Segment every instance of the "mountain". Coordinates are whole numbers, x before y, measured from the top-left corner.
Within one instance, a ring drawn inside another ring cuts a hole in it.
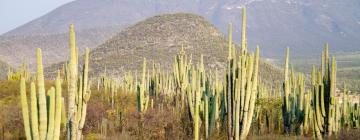
[[[301,56],[311,56],[320,53],[324,42],[329,42],[333,52],[347,52],[359,50],[360,41],[360,1],[356,0],[331,1],[325,0],[220,0],[120,0],[77,0],[62,6],[43,16],[13,30],[3,35],[0,38],[7,38],[10,43],[5,44],[0,41],[0,47],[5,49],[0,50],[0,59],[9,61],[13,64],[20,64],[21,57],[30,57],[35,51],[34,47],[50,48],[58,45],[57,49],[50,50],[45,53],[56,54],[56,60],[60,59],[64,60],[67,53],[62,49],[67,48],[67,42],[62,40],[55,42],[45,42],[38,38],[31,38],[28,40],[35,40],[17,44],[19,36],[37,36],[40,34],[57,34],[67,32],[69,23],[74,23],[76,28],[79,33],[85,30],[95,29],[100,32],[99,36],[110,37],[114,32],[134,24],[149,17],[166,13],[184,12],[197,14],[202,16],[213,24],[225,34],[228,22],[232,22],[234,26],[235,39],[239,40],[240,35],[241,9],[245,4],[248,10],[248,42],[251,48],[258,44],[262,46],[262,56],[277,58],[284,54],[284,47],[290,46],[293,52],[295,52],[294,57]],[[106,39],[94,36],[78,36],[79,40],[85,40],[89,41],[87,47],[94,48]],[[46,65],[55,62],[49,59]],[[85,45],[78,45],[82,51]],[[15,55],[14,50],[23,55]],[[66,38],[66,34],[62,34],[62,38]],[[48,40],[55,37],[50,35]],[[59,38],[53,40],[60,40]]]
[[[68,57],[68,44],[69,40],[68,33],[57,33],[55,34],[40,34],[16,36],[8,36],[0,37],[0,47],[1,49],[0,54],[0,58],[9,64],[16,67],[23,63],[29,64],[31,70],[34,70],[36,65],[36,48],[42,48],[44,59],[44,65],[48,66],[51,64],[63,61]],[[88,29],[77,32],[77,44],[76,44],[79,49],[80,53],[83,53],[86,47],[93,48],[102,43],[107,39],[111,37],[112,33],[116,33],[114,32],[114,28],[109,27],[107,28],[100,28]]]
[[[90,52],[90,70],[89,68],[90,73],[96,76],[100,75],[106,70],[107,73],[113,77],[122,77],[124,73],[130,70],[136,70],[141,73],[144,58],[146,57],[149,68],[153,63],[160,64],[164,68],[171,68],[175,55],[179,53],[183,46],[185,53],[192,56],[192,62],[194,66],[199,62],[201,55],[203,55],[206,68],[213,71],[217,69],[221,71],[225,69],[228,53],[228,43],[223,34],[216,29],[213,25],[206,21],[203,17],[191,14],[181,13],[177,13],[175,14],[168,14],[152,17],[125,29],[118,33],[101,45]],[[274,81],[282,76],[281,72],[271,65],[263,61],[260,66],[260,73],[266,82],[268,80]]]

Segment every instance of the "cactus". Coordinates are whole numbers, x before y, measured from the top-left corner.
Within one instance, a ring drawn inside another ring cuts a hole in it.
[[[28,109],[28,105],[26,95],[26,87],[25,78],[23,77],[21,77],[20,82],[20,88],[21,102],[22,112],[24,124],[25,131],[26,137],[29,140],[33,139],[32,138],[31,134],[30,121],[29,113]]]
[[[68,137],[67,139],[75,140],[77,135],[76,130],[77,130],[76,111],[76,106],[75,102],[76,94],[76,80],[77,82],[76,73],[77,73],[76,70],[76,54],[75,41],[75,37],[74,26],[72,25],[70,25],[70,30],[69,35],[70,39],[70,51],[69,70],[69,87],[68,106],[68,118],[67,131]]]
[[[232,44],[231,27],[231,23],[229,26],[229,47],[228,68],[226,76],[227,78],[226,82],[227,95],[228,135],[228,139],[232,139],[235,138],[235,140],[241,139],[245,139],[249,132],[250,127],[254,112],[255,104],[257,89],[258,78],[259,50],[258,46],[254,58],[254,54],[248,54],[247,50],[246,35],[246,11],[245,7],[243,8],[242,37],[241,55],[239,58],[238,63],[236,57],[236,49]]]
[[[70,24],[70,49],[69,72],[69,83],[68,110],[68,116],[67,131],[67,139],[78,140],[82,139],[82,129],[83,129],[86,117],[87,102],[89,101],[91,95],[91,91],[90,89],[91,83],[88,79],[88,67],[89,51],[87,47],[85,50],[85,63],[84,63],[82,75],[78,76],[78,54],[77,49],[75,46],[75,37],[74,26]]]
[[[38,98],[36,95],[36,87],[34,83],[35,82],[31,82],[30,92],[31,106],[31,121],[29,117],[28,105],[26,95],[26,85],[24,76],[21,78],[20,85],[21,99],[24,122],[25,131],[27,139],[41,140],[50,139],[58,140],[60,136],[61,110],[61,86],[59,73],[56,79],[56,83],[55,87],[51,87],[48,91],[49,103],[46,105],[46,94],[41,92],[45,91],[44,84],[43,76],[42,59],[41,49],[37,49],[37,53],[38,71],[37,75],[38,89]],[[45,99],[40,99],[44,97]]]
[[[336,134],[337,130],[336,127],[337,123],[336,118],[337,107],[337,102],[334,97],[336,88],[336,62],[335,57],[331,57],[331,68],[330,65],[330,61],[328,51],[328,44],[325,44],[324,51],[321,58],[322,63],[320,70],[316,76],[315,72],[315,68],[313,66],[312,75],[312,84],[314,96],[314,110],[315,116],[314,118],[316,123],[315,128],[316,132],[316,136],[318,139],[322,139],[320,134],[330,136],[335,132]],[[315,78],[317,80],[315,83]]]
[[[47,115],[46,103],[46,99],[44,81],[43,73],[42,56],[42,52],[40,48],[38,48],[37,51],[37,80],[38,94],[39,116],[39,130],[40,140],[46,139],[47,124],[48,122],[46,115]]]
[[[138,85],[137,92],[138,90],[137,94],[138,112],[139,112],[143,113],[147,111],[147,109],[149,101],[149,96],[145,94],[146,86],[146,60],[144,57],[143,68],[142,79],[141,84]]]
[[[294,132],[297,134],[303,134],[303,128],[306,127],[306,133],[308,129],[307,123],[308,124],[309,113],[309,109],[308,105],[310,102],[310,94],[305,94],[305,85],[304,76],[300,73],[296,78],[295,73],[293,67],[291,67],[291,69],[290,78],[288,70],[289,66],[289,48],[286,49],[286,54],[284,70],[284,77],[285,77],[283,85],[283,90],[284,94],[283,99],[283,107],[282,105],[283,112],[284,128],[284,132],[287,134]],[[307,107],[304,107],[304,103],[305,105]]]
[[[58,75],[55,81],[55,90],[56,88],[55,95],[55,106],[56,110],[55,110],[54,127],[54,135],[53,133],[54,140],[58,140],[60,137],[60,133],[61,121],[62,117],[61,113],[63,109],[62,102],[63,97],[61,96],[62,92],[61,82],[60,71],[58,71]]]

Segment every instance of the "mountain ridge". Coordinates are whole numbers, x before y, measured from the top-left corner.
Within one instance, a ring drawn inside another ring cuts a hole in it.
[[[293,57],[313,56],[320,53],[325,42],[329,42],[331,52],[337,52],[341,51],[346,52],[359,51],[360,41],[360,2],[356,0],[336,1],[317,0],[319,1],[307,0],[244,0],[240,1],[232,0],[225,0],[221,1],[213,0],[201,1],[185,0],[181,1],[171,0],[160,0],[156,1],[150,0],[78,0],[64,5],[45,15],[33,21],[3,35],[3,36],[31,34],[42,34],[50,32],[66,32],[70,23],[74,23],[78,33],[91,28],[114,27],[109,30],[101,30],[101,36],[111,37],[116,29],[123,29],[149,17],[161,14],[179,12],[194,13],[202,16],[213,24],[221,31],[226,34],[228,22],[232,22],[234,31],[235,41],[240,41],[241,9],[245,4],[248,10],[248,44],[252,49],[258,44],[263,47],[262,56],[274,58],[278,58],[283,56],[285,47],[290,47],[292,51],[296,52]],[[20,44],[14,43],[5,45],[11,49],[6,49],[0,52],[0,58],[4,60],[9,60],[10,64],[20,65],[21,58],[16,55],[5,55],[8,54],[13,54],[15,49],[28,57],[33,56],[28,54],[33,54],[28,50],[32,50],[36,47],[49,48],[54,45],[50,43],[46,44],[35,44],[32,42],[26,42],[29,49],[19,50]],[[78,36],[79,39],[90,40],[87,47],[94,48],[107,39],[82,36]],[[64,50],[50,51],[46,53],[54,55],[59,55],[59,61],[44,62],[47,64],[58,62],[66,59],[66,54]],[[54,44],[59,44],[63,48],[67,47],[66,41],[59,41]],[[0,42],[0,48],[5,46]],[[12,59],[18,59],[13,64]],[[96,34],[95,31],[89,34]],[[79,45],[80,49],[85,48]],[[40,40],[36,38],[32,40]]]

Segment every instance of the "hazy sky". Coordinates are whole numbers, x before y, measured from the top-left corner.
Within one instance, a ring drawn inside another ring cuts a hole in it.
[[[43,15],[64,4],[75,0],[0,0],[0,34],[2,34],[15,28]]]

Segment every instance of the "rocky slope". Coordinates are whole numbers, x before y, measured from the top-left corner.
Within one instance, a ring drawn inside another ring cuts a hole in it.
[[[179,53],[183,45],[186,54],[192,55],[193,66],[199,62],[201,55],[203,55],[206,68],[213,71],[218,68],[221,72],[226,67],[226,64],[228,52],[227,41],[222,33],[218,31],[215,27],[200,16],[182,13],[177,13],[175,14],[168,14],[152,17],[125,29],[118,33],[101,45],[90,52],[90,73],[95,77],[104,73],[105,69],[107,74],[114,78],[121,78],[125,72],[131,70],[141,72],[143,62],[143,58],[146,58],[149,66],[153,63],[161,64],[162,68],[165,68],[170,71],[172,69],[171,65],[174,61],[174,56]],[[268,63],[263,61],[260,66],[260,73],[264,82],[268,82],[272,84],[278,83],[282,75],[280,71]],[[56,68],[62,67],[60,62],[59,64],[54,65],[46,70],[49,73],[55,72]],[[83,58],[80,58],[81,63]]]

